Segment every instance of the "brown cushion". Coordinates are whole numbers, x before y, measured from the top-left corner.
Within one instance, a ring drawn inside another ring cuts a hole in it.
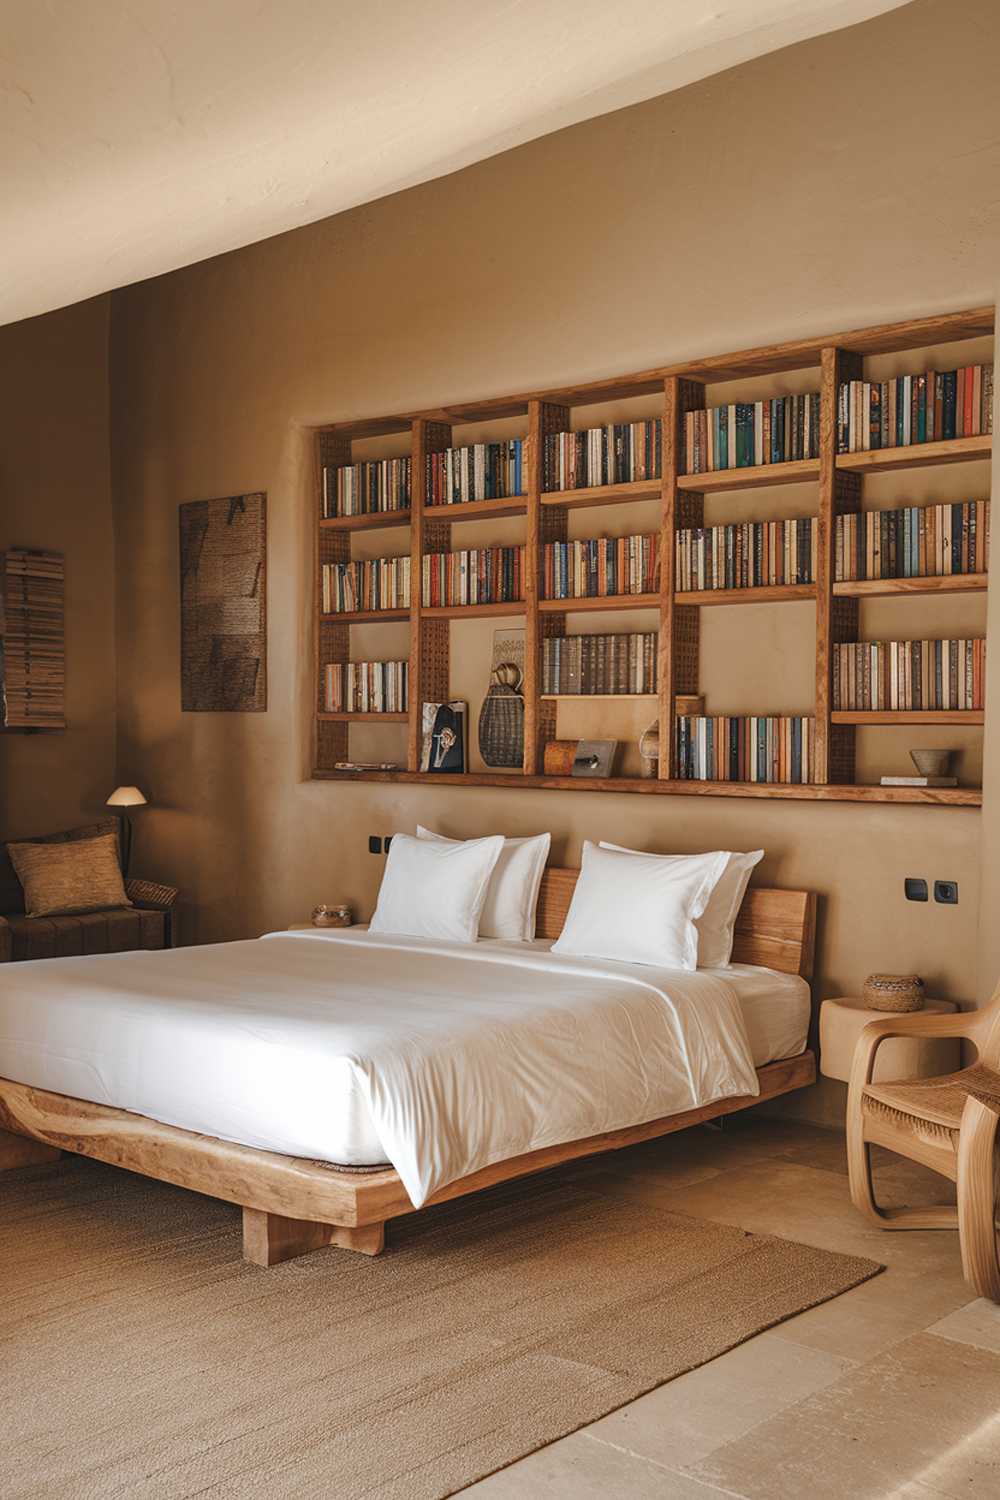
[[[144,949],[157,951],[165,946],[164,914],[159,911],[131,908],[73,916],[38,918],[15,916],[8,919],[12,943],[12,959],[18,961]]]
[[[97,838],[53,843],[10,843],[6,848],[24,891],[25,910],[28,917],[41,917],[132,906],[125,891],[119,864],[116,834],[108,833]]]
[[[24,913],[23,889],[7,852],[7,845],[3,843],[0,847],[0,915]],[[95,822],[47,835],[29,837],[17,840],[17,843],[50,844],[94,838],[117,830],[117,820],[113,817],[107,817]]]

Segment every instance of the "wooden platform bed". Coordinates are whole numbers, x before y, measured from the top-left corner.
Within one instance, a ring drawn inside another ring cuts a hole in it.
[[[386,1221],[415,1211],[399,1177],[393,1169],[351,1170],[247,1147],[159,1123],[136,1114],[0,1079],[0,1170],[55,1160],[64,1149],[242,1206],[244,1259],[265,1267],[330,1244],[375,1256],[384,1248]],[[574,1159],[619,1148],[693,1126],[813,1083],[816,1074],[814,1053],[809,1051],[759,1068],[760,1095],[729,1098],[634,1127],[550,1147],[498,1163],[443,1187],[428,1202],[438,1203]],[[816,896],[807,892],[758,889],[747,892],[737,923],[733,960],[811,977]],[[578,872],[550,867],[543,878],[538,910],[538,936],[554,938],[561,931]]]

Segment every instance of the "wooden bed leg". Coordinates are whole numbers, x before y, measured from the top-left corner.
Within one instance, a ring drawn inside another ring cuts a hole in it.
[[[45,1164],[58,1160],[62,1154],[61,1150],[29,1137],[0,1130],[0,1171],[31,1165]]]
[[[253,1264],[268,1267],[327,1246],[335,1246],[371,1256],[379,1254],[384,1249],[385,1229],[384,1222],[352,1227],[288,1218],[261,1210],[243,1207],[243,1258]]]

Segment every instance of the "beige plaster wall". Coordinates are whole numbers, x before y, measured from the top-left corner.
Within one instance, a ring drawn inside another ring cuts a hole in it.
[[[981,837],[977,811],[747,801],[484,790],[337,785],[310,781],[312,519],[307,424],[542,386],[712,352],[995,300],[1000,242],[1000,206],[990,186],[1000,167],[996,82],[1000,37],[991,0],[923,0],[878,20],[771,56],[647,104],[565,131],[450,177],[116,295],[112,314],[114,497],[118,545],[119,777],[148,786],[156,802],[142,818],[143,864],[184,888],[189,936],[204,940],[244,936],[303,918],[317,899],[345,899],[370,910],[383,862],[366,852],[366,835],[412,828],[418,818],[451,834],[553,830],[556,858],[575,862],[583,837],[608,837],[664,850],[764,846],[763,879],[818,889],[822,902],[817,993],[851,991],[871,968],[918,968],[939,993],[975,997]],[[254,488],[269,492],[270,705],[267,715],[183,715],[179,710],[177,504]],[[811,605],[705,612],[705,686],[718,706],[749,707],[748,682],[773,706],[808,708]],[[982,494],[989,477],[981,465],[880,482],[879,503]],[[456,651],[454,691],[482,685],[491,631],[468,624]],[[905,874],[959,881],[958,907],[907,905],[901,892]],[[892,735],[893,745],[863,745],[869,770],[898,763],[914,737]],[[404,632],[356,632],[355,650],[402,650]],[[940,623],[982,628],[976,602],[952,600]],[[377,729],[382,755],[400,754],[399,730]],[[963,742],[963,774],[978,769],[979,739]],[[908,628],[930,620],[930,606],[901,606]],[[866,634],[884,630],[888,605],[871,605]]]
[[[66,564],[67,731],[50,733],[0,733],[0,838],[57,830],[94,817],[115,785],[115,711],[114,552],[110,484],[108,389],[108,337],[110,298],[100,297],[51,314],[0,328],[0,547],[27,546],[63,552]]]

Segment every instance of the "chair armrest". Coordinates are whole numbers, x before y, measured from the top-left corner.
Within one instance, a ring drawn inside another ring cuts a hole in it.
[[[178,896],[178,889],[136,878],[131,878],[125,881],[126,893],[134,905],[168,911],[174,906]]]
[[[6,918],[0,916],[0,962],[6,962],[11,961],[13,948],[12,933]]]
[[[882,1042],[893,1037],[956,1038],[969,1038],[977,1029],[978,1012],[931,1014],[917,1012],[869,1022],[859,1034],[852,1062],[848,1106],[849,1111],[856,1105],[860,1110],[860,1093],[871,1081],[878,1049]]]

